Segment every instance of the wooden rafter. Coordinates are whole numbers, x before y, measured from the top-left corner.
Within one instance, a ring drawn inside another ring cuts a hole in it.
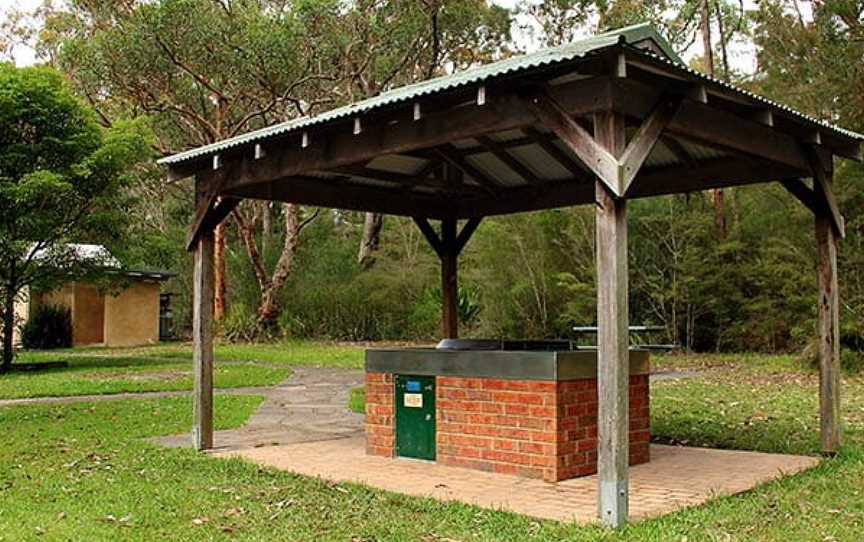
[[[452,145],[446,144],[435,149],[435,153],[448,164],[457,169],[466,175],[471,177],[481,185],[491,190],[495,190],[503,186],[501,182],[484,174],[471,164],[463,157],[458,153]]]
[[[796,178],[784,179],[780,181],[780,184],[806,207],[813,213],[817,213],[819,209],[819,206],[816,195],[813,190],[806,185],[803,180]]]
[[[480,136],[476,138],[483,148],[492,154],[518,175],[528,184],[537,184],[543,182],[529,168],[510,154],[497,142],[486,136]]]
[[[541,147],[543,150],[576,178],[585,176],[586,171],[577,161],[573,159],[550,140],[551,139],[535,128],[528,127],[523,130],[526,134],[528,143],[534,143]]]
[[[693,165],[696,161],[693,157],[678,140],[668,136],[660,138],[662,142],[679,161],[686,165]]]

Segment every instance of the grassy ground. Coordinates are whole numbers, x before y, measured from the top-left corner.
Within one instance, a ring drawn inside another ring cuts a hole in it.
[[[15,361],[19,363],[37,363],[51,361],[63,361],[69,364],[68,368],[45,370],[37,372],[15,372],[0,379],[0,400],[31,397],[85,395],[127,392],[169,391],[192,389],[191,346],[187,343],[170,343],[152,346],[129,348],[81,348],[47,351],[21,352]],[[311,366],[362,367],[363,351],[359,345],[342,345],[334,343],[286,342],[278,344],[225,344],[216,346],[215,387],[223,388],[274,385],[288,377],[291,366],[302,365]]]
[[[366,402],[365,393],[365,388],[361,386],[352,389],[349,396],[348,407],[349,410],[356,413],[365,413],[365,406]]]
[[[185,540],[484,541],[488,540],[695,541],[860,541],[864,532],[864,379],[848,376],[844,380],[846,443],[842,453],[814,470],[764,486],[740,496],[717,499],[709,504],[614,531],[549,522],[457,504],[402,496],[348,484],[332,484],[259,467],[241,461],[210,458],[185,450],[161,450],[141,438],[188,430],[190,403],[182,398],[0,408],[0,503],[0,540]],[[757,357],[740,364],[735,357],[706,356],[670,357],[657,360],[661,368],[699,369],[703,376],[652,384],[654,434],[662,441],[783,452],[813,453],[817,452],[816,375],[797,366],[792,358]],[[237,426],[255,408],[256,398],[217,396],[217,424],[221,427]]]

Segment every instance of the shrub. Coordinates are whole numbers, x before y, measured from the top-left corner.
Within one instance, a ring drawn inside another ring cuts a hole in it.
[[[249,342],[259,338],[260,332],[257,323],[256,314],[245,303],[239,302],[230,305],[227,313],[222,322],[222,331],[225,338],[233,342]]]
[[[30,349],[47,349],[72,347],[72,323],[71,310],[65,306],[43,305],[37,308],[21,329],[21,339],[24,347]]]

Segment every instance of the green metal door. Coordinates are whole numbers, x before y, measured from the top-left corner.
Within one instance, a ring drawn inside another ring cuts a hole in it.
[[[436,428],[435,411],[435,376],[418,376],[396,375],[395,393],[396,411],[396,456],[434,460],[436,452],[435,441]]]

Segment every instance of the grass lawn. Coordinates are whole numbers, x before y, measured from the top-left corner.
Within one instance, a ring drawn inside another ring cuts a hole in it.
[[[37,363],[51,361],[66,361],[70,367],[36,372],[15,372],[0,379],[0,399],[53,396],[65,396],[135,392],[187,390],[192,388],[191,345],[187,343],[168,343],[151,346],[126,348],[93,347],[19,353],[16,363]],[[224,344],[216,346],[215,387],[223,388],[274,385],[282,381],[290,375],[290,367],[299,365],[361,368],[363,361],[363,348],[357,345],[295,341],[275,344]]]
[[[490,541],[588,540],[593,541],[860,541],[864,526],[864,378],[846,376],[844,384],[844,416],[847,428],[844,452],[815,469],[735,497],[721,498],[708,504],[615,531],[550,522],[458,504],[397,495],[350,484],[334,484],[264,468],[243,461],[212,458],[188,450],[162,449],[141,439],[189,430],[191,404],[184,398],[0,407],[0,503],[0,540],[177,540]],[[654,434],[661,441],[783,452],[814,453],[819,448],[815,374],[796,367],[793,361],[766,357],[750,366],[722,356],[669,357],[658,364],[668,368],[701,368],[702,377],[654,383],[652,390]],[[235,427],[253,411],[259,399],[243,396],[216,396],[217,426]]]
[[[356,413],[365,413],[365,406],[366,402],[365,393],[365,388],[361,386],[352,389],[349,396],[348,407],[349,410]]]

